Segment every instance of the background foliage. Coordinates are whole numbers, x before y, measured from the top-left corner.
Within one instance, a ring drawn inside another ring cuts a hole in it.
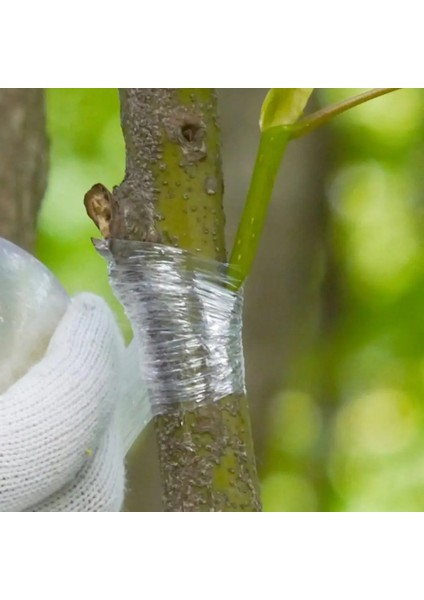
[[[315,223],[324,230],[320,250],[309,257],[313,268],[305,284],[318,290],[318,300],[305,307],[295,334],[308,340],[292,356],[289,369],[282,368],[280,384],[266,386],[268,374],[265,367],[258,375],[268,391],[261,400],[265,417],[265,439],[259,458],[265,510],[424,510],[424,324],[422,305],[424,294],[424,251],[421,241],[424,227],[423,178],[424,95],[421,89],[402,90],[341,115],[327,132],[330,157],[314,176],[325,191],[323,201],[326,218]],[[63,89],[48,91],[48,120],[51,143],[51,171],[48,191],[39,220],[38,256],[53,270],[71,294],[87,289],[104,296],[116,311],[128,338],[131,334],[121,310],[109,290],[104,261],[96,255],[89,238],[99,234],[86,215],[82,200],[85,192],[98,181],[111,188],[122,180],[124,169],[124,148],[120,130],[118,98],[115,90]],[[246,107],[253,102],[255,115],[259,116],[259,101],[265,94],[257,91],[239,90],[221,95],[221,110],[231,116],[224,118],[224,166],[229,189],[234,190],[233,180],[244,180],[246,189],[252,163],[241,154],[226,161],[226,122],[231,118],[231,131],[246,129],[251,132],[248,142],[254,157],[258,135],[257,121],[246,120]],[[254,271],[246,290],[246,302],[254,293],[263,303],[254,318],[267,320],[267,291],[257,286]],[[314,94],[321,104],[347,97],[359,90],[331,89]],[[245,336],[250,351],[249,370],[264,350],[259,337]],[[230,235],[236,223],[227,193]],[[320,157],[300,152],[299,164]],[[290,272],[274,274],[290,287]],[[273,328],[282,331],[285,323],[274,318]],[[245,329],[252,328],[247,310]],[[281,186],[290,175],[283,170]],[[257,269],[265,268],[259,255]],[[298,176],[296,186],[307,185]],[[272,208],[278,210],[278,193]],[[228,164],[237,166],[228,173]],[[278,243],[273,250],[278,256]]]

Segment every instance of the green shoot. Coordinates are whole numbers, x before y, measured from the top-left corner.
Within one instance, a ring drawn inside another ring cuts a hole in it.
[[[261,137],[249,189],[232,252],[229,267],[229,276],[241,285],[251,270],[265,222],[267,212],[277,174],[289,141],[309,133],[341,113],[370,100],[399,89],[398,88],[373,89],[359,95],[329,106],[303,118],[301,116],[312,92],[312,89],[302,88],[289,88],[285,89],[271,89],[264,101],[260,117]]]

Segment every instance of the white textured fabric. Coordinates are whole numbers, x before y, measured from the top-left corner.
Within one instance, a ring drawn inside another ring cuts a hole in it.
[[[122,505],[124,492],[124,458],[127,433],[122,429],[128,404],[135,408],[131,395],[137,387],[140,398],[141,383],[136,375],[137,368],[128,369],[128,364],[134,365],[135,348],[126,349],[112,313],[103,300],[96,296],[84,293],[73,298],[51,339],[44,357],[0,396],[0,511],[119,511]],[[132,424],[131,442],[136,435]],[[148,420],[146,415],[137,430]]]

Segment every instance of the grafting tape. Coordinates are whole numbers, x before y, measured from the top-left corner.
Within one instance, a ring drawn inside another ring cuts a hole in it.
[[[113,290],[125,309],[140,347],[140,368],[147,387],[153,415],[161,414],[177,404],[189,408],[216,401],[231,394],[241,394],[245,393],[242,339],[242,293],[227,276],[227,265],[204,259],[182,249],[151,243],[115,239],[96,243],[97,250],[108,260],[109,276]]]

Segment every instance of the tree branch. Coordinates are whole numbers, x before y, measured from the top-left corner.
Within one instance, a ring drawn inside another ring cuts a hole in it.
[[[223,186],[220,152],[220,142],[215,95],[210,89],[124,89],[120,91],[121,105],[121,121],[126,147],[126,170],[124,182],[114,190],[111,200],[110,238],[138,240],[179,247],[201,256],[219,261],[226,260],[224,236]],[[179,405],[156,417],[155,422],[166,510],[187,511],[260,510],[259,491],[246,398],[233,395],[191,410]]]

